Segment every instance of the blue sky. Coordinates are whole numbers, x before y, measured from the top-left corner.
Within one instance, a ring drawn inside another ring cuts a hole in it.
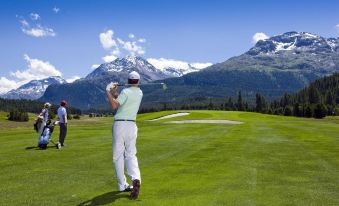
[[[0,54],[0,93],[15,87],[31,79],[44,77],[50,74],[59,74],[68,79],[76,76],[83,77],[93,70],[91,66],[103,63],[115,57],[131,54],[141,55],[146,58],[169,60],[177,60],[190,63],[215,63],[224,61],[233,56],[241,54],[253,46],[253,35],[259,32],[271,36],[290,31],[306,31],[326,37],[339,37],[339,1],[302,1],[288,0],[280,1],[268,0],[246,1],[242,0],[230,1],[208,0],[204,1],[164,0],[69,0],[65,1],[29,0],[22,1],[16,0],[10,1],[0,1],[0,43],[1,47]],[[98,38],[102,32],[103,39]],[[41,70],[41,74],[36,73]]]

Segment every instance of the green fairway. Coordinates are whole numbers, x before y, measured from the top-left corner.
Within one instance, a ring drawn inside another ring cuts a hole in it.
[[[167,112],[143,114],[138,116],[139,133],[137,143],[138,155],[142,178],[141,192],[138,201],[129,200],[128,193],[118,193],[112,162],[112,146],[111,133],[112,117],[92,118],[84,117],[80,120],[70,120],[66,142],[67,146],[59,150],[55,149],[50,142],[48,150],[38,150],[32,147],[37,143],[36,134],[33,130],[32,123],[15,123],[6,121],[4,117],[5,113],[0,113],[0,184],[0,205],[157,205],[187,205],[191,206],[200,205],[306,205],[339,205],[339,117],[331,117],[321,120],[278,116],[241,112],[203,111],[187,111],[191,115],[151,122],[146,120],[177,112]],[[219,124],[171,124],[166,122],[177,120],[200,120],[202,119],[220,119],[240,121],[244,123],[237,125]],[[57,126],[53,134],[53,141],[58,139],[59,129]]]

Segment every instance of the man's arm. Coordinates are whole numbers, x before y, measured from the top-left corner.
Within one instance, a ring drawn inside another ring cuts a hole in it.
[[[68,120],[67,119],[67,113],[66,108],[63,108],[63,112],[62,117],[63,121],[67,126],[68,121],[67,123]]]
[[[62,115],[64,123],[67,124],[67,115]]]
[[[118,96],[118,92],[117,88],[118,90],[117,82],[116,84],[113,89],[112,89],[108,91],[106,91],[109,102],[112,108],[113,109],[117,109],[120,105],[118,101],[116,99]],[[113,95],[112,93],[113,90]]]

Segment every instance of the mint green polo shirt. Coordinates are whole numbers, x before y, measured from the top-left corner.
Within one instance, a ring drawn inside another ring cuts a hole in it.
[[[140,88],[132,86],[133,87],[129,87],[122,90],[117,99],[120,105],[114,117],[115,120],[136,120],[137,113],[139,109],[143,94]]]

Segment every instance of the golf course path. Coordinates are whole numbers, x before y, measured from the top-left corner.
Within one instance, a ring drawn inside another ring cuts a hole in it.
[[[172,118],[176,117],[189,115],[191,113],[183,112],[179,112],[181,113],[177,113],[168,115],[153,119],[149,120],[150,121],[156,121],[164,119]]]
[[[244,123],[239,121],[223,120],[184,120],[180,121],[170,121],[166,123],[170,123],[180,124],[184,123],[203,123],[220,124],[240,124]]]

